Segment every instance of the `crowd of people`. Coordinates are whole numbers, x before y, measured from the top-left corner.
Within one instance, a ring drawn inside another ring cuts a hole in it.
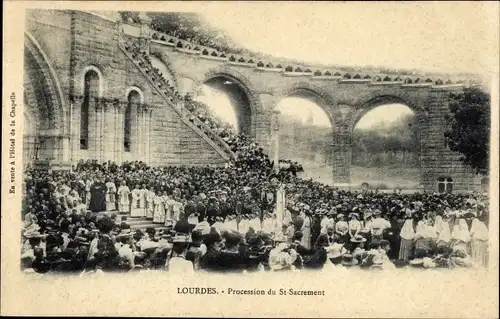
[[[216,271],[232,271],[314,269],[336,266],[384,269],[403,266],[436,268],[487,266],[488,246],[488,198],[478,194],[443,194],[431,193],[411,194],[343,191],[309,180],[304,180],[285,169],[276,174],[269,160],[254,161],[264,155],[255,153],[224,167],[176,167],[156,168],[137,162],[118,165],[112,163],[80,162],[73,172],[55,172],[27,170],[25,184],[23,242],[21,256],[23,268],[37,272],[127,271],[141,269],[181,269]],[[132,230],[127,221],[136,217],[147,218],[160,225],[161,229]],[[276,191],[281,183],[285,186],[286,204],[280,223],[276,209]]]

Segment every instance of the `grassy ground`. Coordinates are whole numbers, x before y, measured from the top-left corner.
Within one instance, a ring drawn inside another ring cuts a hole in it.
[[[420,168],[414,168],[392,167],[372,168],[351,166],[350,172],[351,176],[351,185],[360,185],[365,182],[369,184],[370,188],[389,189],[399,188],[406,189],[416,189],[420,181]],[[313,179],[326,184],[332,184],[333,180],[331,167],[315,167],[310,165],[304,167],[305,172],[304,177]]]

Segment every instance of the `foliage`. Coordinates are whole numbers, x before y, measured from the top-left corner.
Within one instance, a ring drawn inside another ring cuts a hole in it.
[[[367,167],[381,167],[389,165],[408,167],[419,167],[419,151],[420,145],[417,118],[412,114],[408,114],[391,123],[382,122],[367,129],[355,129],[352,138],[352,164]],[[283,119],[280,152],[282,157],[296,159],[302,162],[323,160],[324,165],[330,165],[332,149],[332,132],[330,127],[316,127]],[[320,157],[321,159],[315,158],[315,154]]]
[[[488,172],[489,156],[490,134],[490,120],[491,114],[489,94],[476,87],[466,88],[461,94],[451,94],[451,100],[449,106],[451,114],[447,119],[449,125],[449,129],[445,134],[448,147],[452,150],[462,154],[461,160],[467,165],[471,167],[477,173],[485,174]]]
[[[125,22],[140,23],[139,16],[139,12],[123,11],[119,11],[120,16],[122,20],[123,21]]]

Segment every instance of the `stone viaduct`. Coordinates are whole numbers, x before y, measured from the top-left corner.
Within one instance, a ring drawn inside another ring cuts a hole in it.
[[[250,56],[235,56],[200,46],[151,30],[145,17],[140,25],[124,24],[114,15],[79,11],[27,10],[24,38],[24,163],[48,161],[53,167],[66,167],[82,159],[96,159],[102,161],[142,160],[152,165],[222,165],[234,155],[224,141],[190,114],[179,97],[187,93],[197,94],[204,83],[227,90],[238,105],[237,113],[240,130],[252,136],[266,151],[270,151],[274,108],[282,98],[293,96],[311,99],[324,109],[332,124],[333,168],[334,183],[342,186],[350,183],[351,137],[354,126],[365,113],[381,104],[402,103],[410,107],[418,118],[420,137],[421,184],[424,190],[436,191],[438,179],[453,180],[453,190],[462,191],[478,190],[481,180],[459,162],[459,157],[446,147],[443,133],[446,128],[444,117],[448,110],[449,92],[459,91],[472,80],[421,74],[393,74],[367,70],[324,69],[310,65],[293,65],[286,61],[260,61]],[[163,78],[154,72],[152,66],[161,70]]]

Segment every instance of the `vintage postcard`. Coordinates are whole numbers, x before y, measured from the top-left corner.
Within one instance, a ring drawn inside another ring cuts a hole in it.
[[[498,318],[498,150],[499,4],[494,2],[303,2],[5,1],[4,10],[2,136],[1,315],[157,316],[196,317],[291,317]]]

